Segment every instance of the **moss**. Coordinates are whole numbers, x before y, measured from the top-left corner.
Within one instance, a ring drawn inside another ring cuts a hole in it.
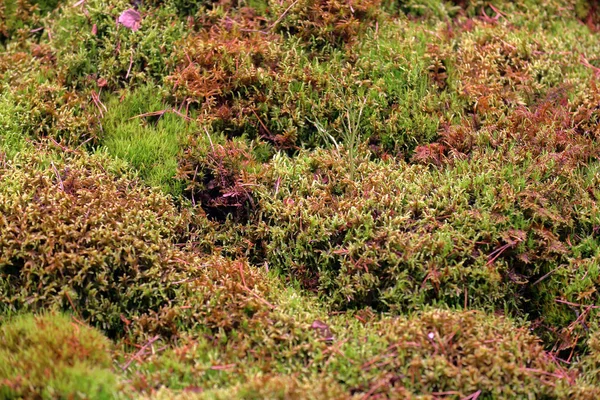
[[[294,311],[283,300],[266,320],[280,329],[266,332],[285,332],[290,341],[302,345],[306,352],[296,353],[295,360],[286,357],[285,353],[274,353],[273,339],[264,342],[256,341],[261,335],[254,329],[247,330],[248,335],[228,335],[226,339],[206,335],[183,343],[172,352],[153,357],[137,369],[143,378],[133,378],[133,384],[159,385],[157,397],[196,398],[208,399],[217,398],[341,398],[360,397],[368,394],[386,397],[429,398],[443,392],[459,399],[478,392],[484,398],[519,398],[533,394],[537,397],[560,398],[555,387],[565,387],[570,381],[570,375],[552,361],[539,342],[526,328],[518,328],[509,320],[472,311],[458,312],[431,309],[410,317],[365,319],[358,314],[333,317],[323,316],[318,308],[308,312],[302,304],[294,322],[283,323],[285,314],[293,315]],[[306,354],[303,362],[294,362],[300,354]],[[284,330],[294,325],[301,329]]]
[[[348,398],[348,395],[337,382],[325,379],[320,379],[316,381],[306,380],[301,381],[294,377],[286,376],[276,376],[257,376],[247,382],[231,388],[211,390],[199,395],[187,395],[183,394],[175,395],[171,392],[167,391],[159,392],[156,397],[160,399],[165,398],[193,398],[210,400],[243,399],[251,400],[266,399],[282,400],[291,398],[298,399],[343,399]]]
[[[269,32],[265,34],[255,33],[248,21],[243,19],[229,28],[227,22],[234,17],[228,15],[187,40],[179,56],[178,69],[167,79],[173,86],[177,102],[187,103],[198,110],[198,121],[210,131],[223,132],[229,137],[246,137],[254,141],[266,142],[274,147],[291,153],[299,148],[327,146],[331,141],[342,142],[348,129],[348,116],[354,119],[351,123],[360,141],[368,139],[381,155],[409,152],[418,144],[435,140],[440,123],[453,121],[452,113],[461,108],[458,97],[451,94],[434,97],[436,88],[425,71],[429,66],[424,42],[433,38],[424,30],[419,33],[420,42],[415,42],[405,29],[383,29],[376,35],[364,35],[363,42],[348,50],[332,49],[325,60],[320,60],[308,50],[303,49],[295,39],[287,39]]]
[[[40,13],[46,13],[56,7],[58,1],[51,0],[47,2],[41,0],[39,5],[36,1],[22,0],[6,0],[0,7],[0,45],[5,45],[7,41],[15,36],[26,36],[26,32],[27,28],[32,28],[39,25]]]
[[[186,36],[185,24],[177,15],[177,11],[168,4],[156,9],[146,4],[140,11],[149,17],[142,20],[139,30],[133,31],[114,23],[120,13],[132,6],[126,1],[113,2],[107,7],[102,0],[95,0],[87,3],[84,8],[70,7],[54,22],[56,33],[51,43],[56,55],[61,61],[60,65],[65,83],[69,88],[115,89],[128,85],[141,85],[152,81],[159,82],[168,72],[170,68],[168,60],[175,49],[175,42]],[[72,25],[81,27],[75,32],[71,29]]]
[[[0,150],[6,157],[11,158],[24,148],[26,138],[19,126],[20,115],[24,112],[21,108],[17,106],[11,96],[9,96],[5,91],[0,97]]]
[[[186,149],[180,157],[179,166],[179,175],[187,184],[185,194],[191,199],[193,203],[201,206],[210,218],[223,221],[230,217],[237,221],[247,221],[255,205],[252,194],[254,183],[252,177],[252,173],[260,169],[254,158],[253,154],[244,141],[223,140],[216,136],[214,141],[207,130],[204,138],[191,137]]]
[[[594,210],[596,198],[585,191],[589,183],[582,172],[553,165],[544,158],[521,158],[515,154],[481,153],[469,161],[457,161],[445,170],[429,169],[403,163],[372,162],[365,159],[364,153],[351,163],[343,152],[318,152],[291,159],[283,156],[276,159],[268,171],[266,182],[257,190],[262,220],[255,222],[264,257],[271,267],[278,268],[301,282],[305,287],[322,295],[324,301],[343,309],[370,306],[383,310],[407,311],[417,309],[426,304],[443,303],[454,306],[473,306],[488,309],[508,309],[518,313],[530,308],[529,303],[555,305],[554,298],[567,295],[564,284],[551,291],[533,284],[575,255],[572,245],[583,244],[595,227],[596,213],[581,213],[581,209]],[[575,294],[582,295],[586,290],[570,286]]]
[[[68,163],[32,156],[22,156],[1,168],[2,182],[0,193],[2,208],[0,243],[3,249],[0,261],[3,310],[37,310],[51,307],[71,311],[113,336],[123,334],[123,317],[128,318],[158,310],[169,303],[179,286],[174,282],[187,276],[178,259],[184,259],[173,246],[178,222],[178,218],[173,207],[163,195],[150,192],[124,177],[118,178],[106,172],[106,162],[100,158],[74,158]]]
[[[600,376],[599,372],[600,368],[600,335],[596,332],[590,339],[590,353],[584,360],[584,375],[587,382],[591,385],[598,385]]]
[[[106,103],[107,110],[102,122],[102,136],[101,143],[112,156],[129,162],[132,166],[149,185],[160,188],[163,192],[171,194],[177,197],[181,195],[183,190],[183,183],[176,179],[178,162],[178,155],[184,139],[191,132],[197,131],[196,125],[192,122],[187,122],[184,117],[174,113],[167,103],[161,101],[162,97],[156,94],[160,89],[151,85],[124,95],[124,99],[114,97]]]
[[[598,398],[597,363],[599,182],[598,6],[586,0],[467,1],[395,0],[206,1],[170,0],[126,1],[87,0],[74,7],[55,0],[17,0],[0,3],[0,312],[3,317],[22,312],[66,311],[115,340],[113,358],[120,367],[119,378],[101,361],[102,369],[76,360],[45,381],[30,384],[13,368],[2,397],[96,397],[103,396],[185,398]],[[141,14],[140,28],[134,31],[116,21],[130,7]],[[49,370],[51,353],[41,351],[39,363],[31,353],[24,357]],[[64,335],[64,317],[47,329]]]
[[[85,398],[108,399],[115,398],[118,388],[116,375],[112,372],[111,343],[97,331],[67,316],[59,314],[47,314],[35,315],[27,314],[10,318],[0,326],[0,383],[0,394],[5,398]]]
[[[360,0],[350,4],[339,1],[304,0],[295,2],[269,2],[275,15],[283,15],[277,22],[277,30],[299,37],[306,43],[320,49],[330,46],[335,47],[354,42],[360,34],[370,27],[374,27],[380,12],[380,0]]]
[[[567,380],[566,373],[551,363],[538,340],[525,329],[516,327],[508,320],[470,311],[454,312],[439,310],[429,310],[406,319],[384,319],[373,326],[380,334],[376,337],[369,336],[363,345],[341,347],[343,356],[337,357],[328,367],[331,372],[338,371],[337,378],[356,390],[390,397],[412,395],[426,395],[433,396],[437,393],[449,393],[451,397],[462,398],[477,392],[483,398],[521,398],[531,396],[554,398],[554,384],[547,384],[546,378],[551,375],[555,381]]]

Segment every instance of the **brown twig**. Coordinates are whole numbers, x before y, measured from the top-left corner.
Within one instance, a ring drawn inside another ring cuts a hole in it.
[[[589,68],[593,71],[596,78],[598,78],[600,75],[600,68],[596,67],[590,63],[588,59],[582,54],[580,56],[580,60],[581,64]]]
[[[592,309],[600,309],[600,306],[591,305],[587,305],[576,303],[575,303],[560,299],[556,299],[554,300],[558,303],[564,304],[575,307],[586,307]]]
[[[268,133],[270,138],[273,138],[273,136],[269,129],[266,126],[258,115],[253,108],[252,111],[258,120],[260,124],[263,128]]]
[[[508,243],[504,245],[503,245],[491,252],[488,256],[489,259],[486,265],[490,265],[494,263],[496,259],[500,257],[502,253],[511,247],[514,246],[514,243]]]
[[[160,338],[160,335],[157,335],[152,338],[144,345],[127,361],[125,365],[121,367],[123,371],[127,370],[127,369],[131,364],[131,363],[145,352],[145,350]]]
[[[243,284],[239,284],[238,282],[238,285],[262,303],[271,309],[275,309],[276,307],[272,304],[258,295],[251,289],[245,285]]]
[[[65,296],[66,296],[70,304],[73,309],[73,310],[79,318],[79,319],[83,319],[82,318],[75,306],[72,300],[67,292],[65,292]],[[78,319],[73,318],[76,320]]]
[[[108,112],[106,107],[101,101],[99,97],[99,94],[94,90],[92,90],[91,93],[92,100],[98,109],[102,118],[104,117],[104,112]]]
[[[131,120],[136,118],[140,118],[150,116],[161,116],[165,114],[166,113],[172,111],[170,109],[166,109],[162,110],[144,113],[134,116],[128,119]]]
[[[53,138],[49,138],[49,139],[52,143],[54,145],[64,151],[64,152],[73,153],[77,154],[78,152],[63,145],[58,142]]]
[[[544,280],[559,269],[566,265],[559,265],[559,266],[550,271],[537,280],[531,285],[534,286],[538,284]]]

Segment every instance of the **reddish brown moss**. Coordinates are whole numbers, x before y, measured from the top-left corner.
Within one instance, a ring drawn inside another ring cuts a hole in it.
[[[250,150],[243,141],[235,141],[227,140],[223,143],[213,143],[211,138],[200,140],[191,136],[189,145],[180,157],[178,174],[180,178],[187,182],[186,193],[193,203],[201,206],[210,218],[223,221],[229,216],[233,217],[236,221],[247,220],[251,210],[255,205],[252,194],[254,184],[254,178],[250,173],[257,165]]]
[[[336,47],[352,43],[370,27],[374,27],[380,14],[381,0],[356,0],[351,2],[335,0],[301,0],[296,2],[286,1],[278,4],[271,2],[276,13],[281,12],[281,18],[278,22],[277,27],[280,32],[299,37],[302,41],[318,48],[329,46]]]
[[[124,319],[158,310],[172,301],[180,285],[175,282],[186,278],[185,265],[181,260],[188,258],[173,247],[174,230],[178,223],[176,211],[166,198],[150,191],[123,177],[118,178],[105,171],[102,160],[75,159],[65,164],[36,157],[27,157],[1,167],[0,174],[3,183],[0,187],[0,245],[3,250],[0,256],[2,310],[35,310],[53,308],[71,311],[113,336],[123,335]]]

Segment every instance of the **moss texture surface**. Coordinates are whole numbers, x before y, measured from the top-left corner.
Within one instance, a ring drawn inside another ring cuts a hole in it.
[[[454,0],[131,0],[6,0],[0,4],[0,398],[14,399],[600,399],[600,7],[592,0]]]

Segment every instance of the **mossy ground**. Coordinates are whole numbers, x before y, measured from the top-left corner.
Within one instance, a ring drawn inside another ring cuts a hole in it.
[[[600,399],[600,88],[600,9],[593,0],[480,1],[402,0],[250,0],[246,1],[128,0],[10,0],[0,3],[0,398],[316,399]],[[130,7],[140,14],[139,29],[131,29],[116,21]]]

